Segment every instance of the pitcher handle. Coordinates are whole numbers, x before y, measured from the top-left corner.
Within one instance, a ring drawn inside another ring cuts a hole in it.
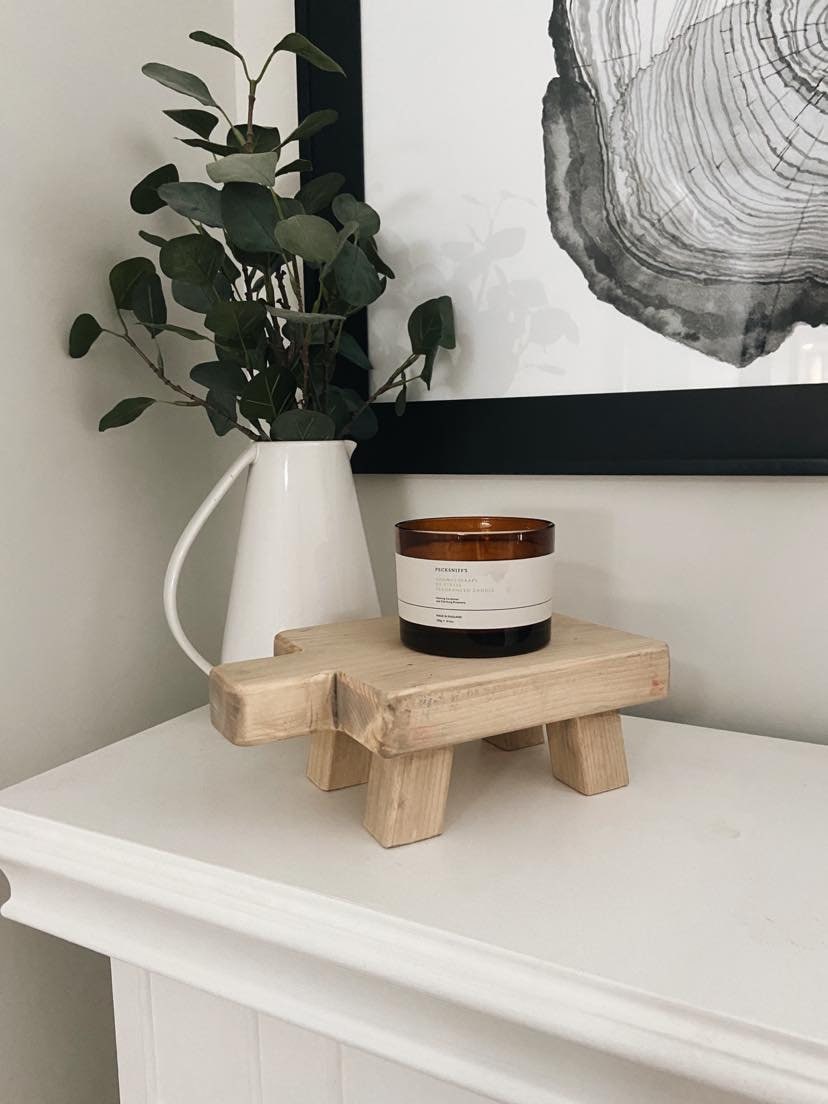
[[[207,520],[238,478],[256,459],[259,446],[254,444],[241,455],[215,485],[193,516],[181,535],[171,555],[166,572],[163,589],[164,610],[167,623],[174,638],[184,652],[205,674],[209,674],[212,666],[196,649],[185,633],[178,614],[177,593],[181,570],[192,545]]]

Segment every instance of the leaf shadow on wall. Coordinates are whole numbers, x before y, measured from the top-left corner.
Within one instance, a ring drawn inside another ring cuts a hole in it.
[[[463,198],[471,213],[463,236],[437,245],[420,241],[405,246],[388,235],[386,253],[398,276],[398,288],[393,288],[386,303],[374,307],[371,352],[374,364],[391,367],[406,357],[405,330],[399,325],[398,310],[406,304],[446,292],[453,296],[458,324],[458,353],[435,376],[435,384],[445,397],[474,397],[482,391],[474,369],[481,361],[498,366],[497,388],[485,387],[487,394],[532,393],[524,378],[564,376],[566,370],[552,361],[554,347],[564,340],[576,346],[580,339],[578,327],[568,312],[554,306],[544,282],[522,274],[521,257],[527,245],[527,231],[515,214],[516,205],[535,205],[533,201],[503,190],[493,205],[469,194]],[[394,307],[396,325],[389,325],[384,313]],[[534,393],[550,393],[554,388],[535,384]]]

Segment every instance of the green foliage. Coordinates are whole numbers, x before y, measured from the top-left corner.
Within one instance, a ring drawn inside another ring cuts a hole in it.
[[[259,185],[269,189],[273,187],[276,169],[279,159],[279,150],[265,153],[231,154],[207,166],[207,173],[215,183],[241,182]]]
[[[134,421],[147,409],[157,401],[153,398],[143,397],[136,397],[122,400],[105,415],[101,418],[98,428],[100,432],[129,424]]]
[[[272,427],[272,439],[286,441],[328,440],[333,439],[336,433],[336,427],[334,421],[327,415],[317,411],[297,409],[280,414],[275,420]]]
[[[206,413],[213,428],[218,436],[224,436],[234,428],[237,406],[235,395],[226,391],[213,389],[208,391],[206,398]]]
[[[394,272],[379,253],[380,216],[370,205],[347,191],[343,174],[332,172],[313,177],[311,163],[300,156],[282,163],[281,152],[288,144],[307,140],[338,119],[335,109],[315,110],[284,138],[278,127],[255,122],[254,111],[259,85],[273,61],[285,53],[329,73],[344,74],[339,64],[299,33],[289,34],[273,47],[257,77],[234,44],[205,31],[193,31],[191,40],[234,57],[241,64],[249,91],[249,116],[235,125],[200,76],[156,62],[144,66],[143,74],[168,89],[196,101],[202,108],[164,109],[164,114],[191,135],[175,139],[210,156],[205,181],[182,181],[172,162],[152,171],[133,188],[129,202],[136,213],[147,215],[168,207],[165,218],[181,217],[181,232],[169,238],[141,229],[139,237],[158,250],[158,267],[146,257],[133,257],[115,264],[109,278],[119,328],[105,330],[90,313],[77,316],[69,333],[69,356],[83,358],[103,332],[126,343],[163,385],[175,391],[174,405],[202,408],[218,436],[235,429],[253,440],[295,441],[370,438],[379,428],[372,401],[390,392],[401,416],[418,379],[430,387],[438,353],[455,347],[454,311],[447,295],[431,299],[413,309],[407,326],[412,352],[370,395],[343,386],[339,370],[353,364],[369,377],[372,366],[367,353],[348,330],[348,322],[381,296]],[[165,358],[172,343],[208,342],[209,350],[190,371],[186,386],[169,376]],[[158,399],[139,397],[122,400],[100,421],[100,430],[130,424]],[[193,329],[168,320],[168,299],[198,317]],[[296,195],[282,195],[295,172],[306,175]],[[226,135],[216,131],[221,119],[227,124]]]
[[[335,217],[344,225],[351,223],[356,223],[359,229],[360,238],[373,239],[380,230],[380,216],[366,203],[358,201],[353,195],[346,193],[335,196],[332,205],[332,210]]]
[[[198,286],[211,286],[220,270],[225,251],[220,243],[208,236],[199,234],[189,234],[169,240],[162,246],[159,257],[159,263],[164,274],[172,280],[178,280]]]
[[[158,195],[159,186],[179,179],[177,168],[172,164],[167,164],[155,170],[142,179],[133,189],[130,198],[130,204],[133,211],[140,214],[151,214],[160,209],[165,205],[163,200]]]
[[[409,320],[408,327],[413,353],[426,354],[439,347],[451,350],[455,347],[455,332],[452,302],[448,296],[428,300],[414,309]]]
[[[211,307],[204,320],[205,327],[216,335],[216,337],[225,341],[238,341],[243,343],[252,338],[257,338],[264,328],[267,313],[265,304],[260,300],[252,302],[242,301],[217,302]]]
[[[91,314],[81,314],[74,321],[70,330],[69,339],[69,355],[73,358],[81,358],[86,355],[98,337],[103,331],[96,319]]]
[[[221,191],[201,182],[176,182],[162,185],[158,190],[158,195],[172,210],[186,218],[210,227],[223,228],[221,205]]]
[[[379,276],[363,251],[350,242],[344,242],[332,268],[332,274],[339,294],[351,308],[358,309],[368,306],[382,294],[384,287]]]
[[[331,172],[307,181],[300,189],[296,197],[307,214],[316,214],[322,212],[329,206],[345,182],[345,178],[342,174]]]
[[[179,110],[166,110],[162,113],[185,128],[195,133],[202,139],[209,139],[212,132],[219,121],[218,117],[209,112],[198,109],[183,109]]]
[[[176,334],[176,335],[191,341],[202,341],[209,340],[208,336],[197,332],[191,329],[172,324],[161,324],[154,327],[157,332],[167,332]]]
[[[334,260],[339,246],[338,234],[332,224],[317,216],[299,214],[283,220],[276,226],[276,241],[285,252],[312,263],[321,264]]]
[[[195,31],[190,33],[189,38],[194,41],[222,50],[231,54],[244,61],[242,54],[230,43],[223,39],[203,31]]]
[[[138,231],[138,236],[150,244],[160,247],[164,245],[167,240],[159,236],[146,231],[142,229]]]
[[[366,371],[371,371],[371,366],[369,360],[366,354],[354,337],[348,333],[343,333],[340,339],[339,347],[338,351],[340,356]]]
[[[268,190],[255,184],[243,183],[227,183],[221,193],[220,212],[224,227],[232,244],[243,250],[254,253],[276,252],[277,248],[274,234],[278,217],[276,206]]]
[[[144,257],[136,257],[117,263],[109,273],[109,282],[115,306],[119,310],[131,309],[131,302],[133,291],[139,282],[149,276],[155,275],[155,267],[151,260]]]
[[[214,361],[195,365],[190,372],[190,377],[193,381],[211,391],[225,392],[237,396],[244,392],[248,380],[240,366],[228,361]]]
[[[263,127],[257,124],[253,124],[252,129],[253,137],[252,148],[244,151],[250,153],[262,153],[275,151],[280,149],[282,144],[279,127]],[[227,152],[237,152],[245,146],[247,127],[246,123],[240,123],[227,132]]]
[[[192,98],[206,106],[218,106],[212,97],[206,84],[198,77],[190,73],[159,63],[148,63],[142,67],[142,72],[147,76],[168,88],[174,91]]]
[[[291,134],[283,141],[285,145],[293,141],[305,140],[313,136],[326,127],[336,122],[340,116],[337,111],[330,109],[322,109],[307,116]]]
[[[182,334],[179,327],[167,327],[167,310],[162,283],[157,274],[154,272],[142,278],[134,287],[130,297],[130,308],[138,321],[144,324],[149,333],[153,336],[164,330],[178,333],[182,336],[190,336],[190,332],[186,331]]]
[[[295,32],[286,35],[274,49],[274,53],[282,51],[291,52],[320,70],[337,73],[345,77],[345,71],[331,58],[301,34]]]

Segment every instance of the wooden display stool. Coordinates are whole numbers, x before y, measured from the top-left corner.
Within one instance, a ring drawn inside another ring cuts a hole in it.
[[[669,654],[666,644],[555,614],[550,645],[540,651],[514,658],[452,659],[421,655],[400,644],[397,617],[348,622],[284,632],[275,637],[276,658],[227,664],[214,668],[210,677],[211,721],[234,745],[249,746],[311,734],[307,776],[324,791],[368,783],[364,826],[385,847],[394,847],[441,834],[455,744],[484,739],[505,751],[542,744],[546,724],[552,771],[558,780],[588,796],[625,786],[629,781],[618,709],[666,697],[669,677]]]

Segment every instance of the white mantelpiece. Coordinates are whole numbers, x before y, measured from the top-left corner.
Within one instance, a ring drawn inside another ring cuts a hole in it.
[[[358,791],[323,794],[304,780],[302,741],[239,751],[222,741],[199,710],[0,793],[0,860],[13,888],[4,915],[110,955],[113,967],[123,1104],[422,1104],[474,1104],[487,1099],[522,1104],[824,1104],[828,1097],[828,862],[828,748],[627,718],[626,729],[632,785],[589,800],[563,787],[539,766],[543,748],[508,754],[482,743],[458,750],[444,837],[386,853],[361,830]]]

